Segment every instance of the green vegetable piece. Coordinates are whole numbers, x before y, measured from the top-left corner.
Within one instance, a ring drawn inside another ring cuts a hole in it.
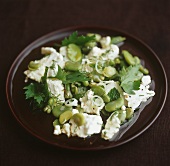
[[[149,74],[149,70],[145,68],[141,65],[140,66],[139,70],[144,74],[146,75]]]
[[[81,83],[85,86],[88,86],[89,84],[89,82],[88,81],[84,81]]]
[[[69,120],[73,115],[72,111],[66,111],[64,112],[59,116],[59,120],[60,124],[63,124]]]
[[[140,64],[141,62],[139,58],[140,57],[134,56],[135,65],[136,64]]]
[[[115,111],[119,109],[124,105],[124,101],[122,97],[118,98],[117,100],[107,103],[105,106],[106,111],[111,112]]]
[[[98,44],[94,41],[90,41],[86,43],[85,46],[85,47],[89,48],[92,48],[96,46]]]
[[[126,38],[121,36],[114,36],[116,37],[112,37],[111,40],[111,44],[117,44],[123,42],[125,39],[126,41]]]
[[[87,36],[91,37],[94,36],[95,37],[95,41],[99,42],[101,38],[101,35],[99,34],[88,33]]]
[[[65,69],[71,71],[79,71],[81,69],[82,65],[78,62],[67,61],[65,64]]]
[[[64,110],[61,110],[62,105],[57,105],[52,109],[52,113],[55,117],[59,118],[59,117],[61,114],[62,112],[63,114]]]
[[[53,125],[55,128],[56,125],[60,125],[59,120],[60,119],[57,119],[53,121]]]
[[[126,118],[127,120],[131,119],[134,113],[134,110],[131,108],[126,108]]]
[[[106,94],[105,93],[102,97],[103,101],[106,103],[110,102],[110,97]]]
[[[135,60],[132,54],[131,55],[128,51],[124,50],[123,49],[122,53],[126,61],[129,65],[135,65],[135,63],[136,65]]]
[[[116,74],[116,69],[114,67],[108,66],[109,67],[105,67],[103,71],[104,76],[109,77],[111,77]]]
[[[81,113],[77,113],[73,115],[71,119],[75,120],[74,121],[77,125],[78,126],[83,126],[81,125],[85,124],[85,118],[83,114]]]
[[[75,44],[69,44],[68,47],[68,57],[71,61],[76,62],[80,61],[82,59],[82,55],[80,47]]]
[[[106,93],[104,89],[101,87],[96,85],[92,85],[91,88],[95,95],[102,96]]]
[[[28,69],[32,71],[34,71],[36,70],[40,67],[40,63],[32,61],[31,60],[28,66]]]
[[[70,84],[65,84],[65,86],[64,97],[67,99],[72,98],[72,94],[70,90]]]

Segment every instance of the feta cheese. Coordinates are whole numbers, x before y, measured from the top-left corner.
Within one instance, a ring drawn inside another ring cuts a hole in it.
[[[56,135],[60,135],[62,133],[61,130],[60,125],[56,125],[54,126],[54,130],[53,134]]]
[[[78,100],[74,98],[70,98],[72,99],[68,99],[65,103],[66,106],[77,106],[78,104]]]
[[[89,115],[85,113],[83,113],[83,114],[85,118],[85,124],[81,126],[77,126],[77,125],[72,118],[70,121],[71,125],[71,132],[72,136],[77,136],[83,138],[85,138],[94,134],[100,133],[102,126],[103,122],[101,116],[95,115]]]
[[[65,123],[62,128],[61,131],[64,135],[65,133],[69,138],[71,135],[71,127],[69,123]]]
[[[100,115],[100,112],[101,110],[104,106],[105,105],[103,99],[99,96],[93,94],[95,93],[91,90],[88,90],[85,95],[84,97],[80,98],[81,106],[82,109],[83,107],[84,111],[84,112],[92,114],[95,114]]]
[[[143,76],[141,80],[143,85],[145,86],[150,84],[151,82],[151,77],[148,75],[144,76]]]
[[[118,58],[119,52],[119,47],[117,45],[111,44],[109,48],[107,49],[105,54],[106,60],[114,60],[117,56]]]
[[[138,90],[134,90],[134,93],[136,94],[128,94],[124,92],[123,94],[125,99],[125,101],[126,99],[128,103],[128,107],[131,107],[134,111],[138,106],[139,108],[139,105],[143,102],[145,102],[148,101],[146,100],[155,95],[155,92],[151,90],[149,90],[149,85],[143,85],[143,82],[140,86],[140,89]]]
[[[49,91],[50,92],[52,96],[58,97],[58,99],[62,102],[66,101],[65,100],[64,95],[64,87],[61,80],[55,80],[47,79],[47,83]]]
[[[100,49],[99,47],[95,46],[95,48],[94,46],[88,55],[88,58],[90,59],[93,58],[91,59],[96,58],[98,59],[104,52],[105,54],[105,50]]]
[[[102,131],[101,137],[106,140],[109,140],[110,139],[119,131],[121,122],[118,117],[118,113],[117,115],[115,112],[111,114],[109,118],[108,118],[106,122],[105,127]]]
[[[39,60],[36,60],[35,62],[40,64],[40,66],[37,70],[31,71],[32,70],[27,70],[23,73],[28,77],[26,78],[29,78],[38,82],[42,81],[41,80],[41,77],[44,76],[46,66],[47,67],[51,67],[55,62],[55,66],[58,65],[60,65],[61,68],[63,68],[65,64],[64,59],[63,61],[63,56],[57,52],[56,51],[54,48],[48,47],[43,47],[42,50],[41,50],[43,54],[47,54],[47,53],[51,55],[46,56],[43,58]],[[53,76],[58,70],[57,66],[56,69],[52,72],[51,70],[52,76]],[[50,74],[50,71],[49,72]]]
[[[111,37],[109,36],[105,36],[107,37],[102,37],[100,41],[100,43],[102,47],[102,48],[106,48],[110,46],[111,41]]]

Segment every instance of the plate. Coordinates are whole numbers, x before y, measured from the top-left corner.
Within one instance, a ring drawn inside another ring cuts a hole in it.
[[[123,144],[132,140],[141,134],[156,120],[160,113],[164,105],[166,99],[167,93],[167,80],[166,76],[165,71],[159,59],[155,53],[144,43],[142,41],[131,35],[121,31],[109,28],[103,27],[72,27],[55,31],[44,36],[38,39],[29,45],[21,52],[13,63],[10,69],[7,77],[6,88],[7,99],[11,110],[14,116],[19,123],[31,134],[37,138],[47,143],[58,147],[77,150],[98,150],[112,148]],[[25,85],[25,77],[23,73],[27,68],[28,63],[32,60],[40,59],[42,56],[39,49],[43,46],[53,46],[54,43],[59,42],[70,35],[70,34],[77,30],[79,34],[94,33],[98,33],[104,36],[116,36],[118,35],[127,37],[125,44],[120,48],[129,50],[133,54],[139,56],[145,63],[146,68],[148,68],[151,76],[154,81],[154,85],[153,87],[156,94],[150,102],[150,104],[146,105],[144,109],[141,108],[140,114],[135,123],[131,124],[130,127],[126,126],[127,129],[122,133],[116,141],[106,141],[100,138],[100,134],[91,136],[91,137],[84,139],[76,137],[69,138],[65,135],[61,135],[57,136],[53,135],[53,130],[52,121],[54,120],[52,116],[46,114],[41,112],[33,112],[30,108],[27,100],[26,102],[23,88]]]

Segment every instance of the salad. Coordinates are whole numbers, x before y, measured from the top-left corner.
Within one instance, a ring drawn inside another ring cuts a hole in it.
[[[96,134],[100,134],[102,139],[106,140],[110,140],[120,131],[120,127],[128,123],[134,118],[134,114],[138,111],[140,105],[147,102],[148,99],[155,95],[154,91],[150,90],[151,80],[148,69],[143,66],[139,57],[134,55],[127,50],[122,50],[121,46],[126,42],[126,38],[121,36],[102,36],[99,34],[90,33],[85,35],[78,35],[77,30],[59,43],[57,43],[52,47],[42,47],[41,50],[42,58],[37,60],[30,61],[28,65],[28,69],[24,71],[26,86],[24,87],[26,99],[30,101],[33,110],[40,110],[55,117],[52,124],[54,128],[53,134],[56,135],[64,134],[69,137],[76,136],[82,138],[86,138]]]

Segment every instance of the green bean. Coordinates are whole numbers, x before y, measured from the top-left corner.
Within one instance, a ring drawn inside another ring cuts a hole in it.
[[[65,69],[71,71],[79,71],[81,69],[82,65],[78,62],[67,61],[65,64]]]
[[[58,118],[60,115],[60,114],[64,112],[64,110],[61,110],[62,105],[56,105],[52,110],[52,114],[56,117]]]
[[[96,46],[98,44],[94,41],[89,41],[91,42],[88,42],[84,45],[88,48],[92,48]]]
[[[85,122],[85,118],[83,114],[81,113],[77,113],[75,114],[70,118],[74,120],[74,121],[77,125],[78,126],[82,126]]]
[[[120,64],[121,63],[120,58],[115,58],[114,61],[115,64]]]
[[[28,66],[28,69],[32,71],[36,70],[40,67],[40,63],[32,61],[31,60]]]
[[[103,71],[104,76],[109,77],[111,77],[116,74],[116,69],[114,67],[108,66],[109,67],[105,67]]]
[[[135,65],[135,61],[133,55],[128,52],[129,51],[123,50],[122,53],[124,57],[126,62],[130,65]]]
[[[102,97],[103,101],[106,103],[110,102],[110,97],[106,94],[105,93]]]
[[[66,84],[65,87],[65,91],[64,95],[66,99],[72,98],[72,94],[70,90],[70,84]]]
[[[102,36],[98,34],[88,33],[87,36],[95,36],[95,39],[98,43],[100,41],[101,37]]]
[[[89,82],[88,81],[84,81],[81,83],[85,86],[88,86],[89,84]]]
[[[126,38],[121,36],[114,36],[116,37],[112,37],[111,42],[111,44],[117,44],[123,42],[125,39],[126,41]]]
[[[82,55],[80,47],[75,44],[69,44],[68,47],[68,57],[71,61],[76,62],[80,61],[81,60],[83,55]]]
[[[139,69],[142,73],[146,75],[149,74],[149,70],[145,68],[141,65]]]
[[[101,87],[96,85],[92,85],[91,88],[94,93],[95,94],[99,96],[103,96],[105,94],[105,90]]]
[[[134,56],[135,65],[136,64],[140,64],[141,62],[139,58],[140,57]]]
[[[126,118],[127,120],[131,119],[134,113],[134,110],[131,108],[126,108]]]
[[[122,97],[118,98],[118,99],[113,101],[106,104],[105,107],[106,111],[111,112],[116,111],[116,110],[121,108],[122,105],[123,107],[124,101]]]
[[[69,120],[73,115],[72,111],[66,111],[64,112],[60,115],[59,120],[60,124],[63,124]]]
[[[44,109],[44,112],[51,113],[51,108],[48,104]]]

